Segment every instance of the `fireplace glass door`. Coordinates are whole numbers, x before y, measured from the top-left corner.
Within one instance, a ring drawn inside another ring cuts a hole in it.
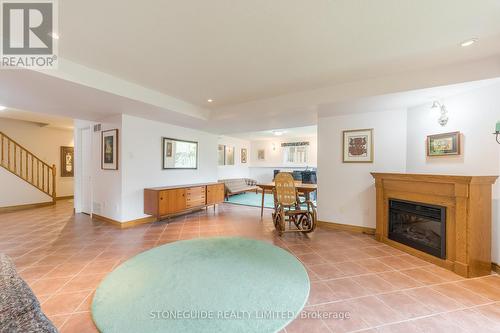
[[[444,207],[414,202],[390,199],[389,202],[389,229],[388,238],[443,259],[446,258],[446,246],[445,242],[446,238],[446,208]]]

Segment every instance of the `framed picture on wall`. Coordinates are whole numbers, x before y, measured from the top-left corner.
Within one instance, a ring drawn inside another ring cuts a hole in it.
[[[263,161],[265,160],[265,150],[263,149],[259,149],[257,153],[258,160]]]
[[[103,131],[101,133],[102,144],[101,145],[101,168],[105,170],[118,170],[118,129],[109,130]]]
[[[235,160],[234,151],[235,151],[234,147],[230,146],[225,146],[225,165],[233,165],[235,164]]]
[[[347,130],[343,131],[343,163],[373,163],[373,129],[360,129],[358,130]]]
[[[461,136],[460,132],[453,132],[449,133],[446,133],[434,135],[429,135],[427,138],[427,156],[431,157],[436,156],[460,155],[460,136]]]
[[[63,177],[73,177],[74,175],[74,147],[65,146],[61,146],[60,149],[60,167],[61,171],[60,176]]]
[[[198,142],[168,138],[163,137],[162,140],[162,145],[163,149],[162,156],[162,169],[197,169]]]
[[[242,148],[241,151],[241,163],[247,163],[247,150],[246,148]]]

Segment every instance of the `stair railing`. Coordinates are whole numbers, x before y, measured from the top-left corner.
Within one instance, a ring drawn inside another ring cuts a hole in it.
[[[54,164],[51,166],[43,161],[30,151],[2,132],[0,132],[0,166],[27,182],[52,198],[53,203],[56,201],[56,168]]]

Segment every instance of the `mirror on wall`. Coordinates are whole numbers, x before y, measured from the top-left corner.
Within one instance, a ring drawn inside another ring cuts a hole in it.
[[[162,143],[163,157],[163,162],[162,169],[197,169],[198,142],[182,140],[168,138],[162,138],[163,144]]]

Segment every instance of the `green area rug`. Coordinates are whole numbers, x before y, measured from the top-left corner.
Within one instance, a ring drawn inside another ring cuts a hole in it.
[[[262,193],[257,194],[253,192],[249,192],[247,193],[243,193],[230,196],[225,202],[242,205],[249,206],[261,207],[262,201]],[[266,193],[264,199],[264,208],[274,208],[274,199],[272,194]],[[302,205],[302,208],[306,209],[308,205]],[[313,203],[316,204],[315,200],[312,200]],[[301,200],[304,201],[303,197]]]
[[[305,268],[293,255],[280,248],[265,242],[237,237],[217,237],[174,242],[143,252],[122,264],[105,278],[96,291],[92,306],[92,316],[99,330],[104,333],[119,332],[142,332],[146,333],[167,332],[277,332],[291,322],[304,306],[309,295],[310,283]]]
[[[243,193],[230,196],[225,202],[236,204],[251,206],[261,207],[262,201],[262,193],[249,192],[247,193]],[[266,208],[274,208],[274,199],[272,194],[265,193],[264,206]]]

